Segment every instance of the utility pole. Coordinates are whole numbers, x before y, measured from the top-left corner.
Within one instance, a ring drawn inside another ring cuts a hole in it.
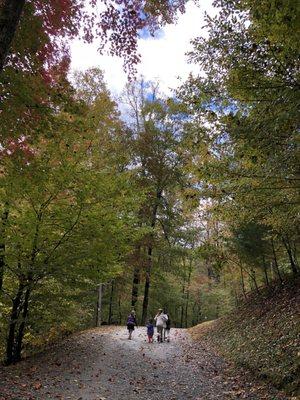
[[[101,282],[97,287],[97,292],[98,296],[97,301],[96,320],[96,327],[100,327],[101,325],[102,319],[101,321],[102,313],[102,299],[103,285]]]

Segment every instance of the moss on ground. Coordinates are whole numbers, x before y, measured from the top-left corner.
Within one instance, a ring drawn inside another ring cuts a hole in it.
[[[260,296],[252,294],[244,305],[230,314],[218,320],[204,323],[190,329],[190,333],[195,340],[203,339],[208,340],[226,357],[238,365],[251,370],[256,376],[269,382],[278,388],[283,390],[295,396],[300,395],[300,279],[295,282],[287,284],[282,288],[273,287],[271,291],[266,291]]]

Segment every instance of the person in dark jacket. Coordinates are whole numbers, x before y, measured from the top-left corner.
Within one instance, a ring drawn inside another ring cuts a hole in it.
[[[131,340],[132,338],[132,334],[137,324],[135,315],[131,312],[128,317],[127,320],[127,330],[128,328],[129,335],[128,339]]]
[[[166,316],[167,314],[168,318],[166,322],[166,326],[164,334],[165,334],[165,338],[163,338],[169,342],[170,340],[170,336],[171,322],[169,314],[166,311]]]

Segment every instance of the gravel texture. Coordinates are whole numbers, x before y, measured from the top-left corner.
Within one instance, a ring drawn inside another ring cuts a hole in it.
[[[126,329],[121,327],[107,327],[86,331],[68,338],[60,344],[41,354],[21,362],[16,365],[0,369],[0,400],[68,400],[185,400],[190,399],[197,400],[240,399],[272,400],[289,398],[254,380],[250,375],[234,368],[211,350],[206,342],[193,342],[185,330],[177,329],[171,330],[171,342],[148,344],[146,340],[146,328],[139,328],[134,331],[133,340],[128,340]]]

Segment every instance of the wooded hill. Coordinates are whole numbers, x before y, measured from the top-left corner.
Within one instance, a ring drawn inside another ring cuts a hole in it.
[[[300,306],[300,283],[299,279],[295,281],[285,283],[284,288],[274,285],[270,288],[263,290],[259,298],[254,294],[236,310],[228,315],[218,320],[203,323],[194,327],[189,330],[193,338],[197,340],[204,340],[240,367],[262,380],[269,382],[274,386],[285,391],[295,398],[300,395],[299,367],[299,343],[300,321],[298,310]]]
[[[123,323],[132,306],[136,308],[139,323],[143,324],[160,306],[167,307],[174,325],[186,327],[221,316],[255,293],[258,297],[263,287],[271,286],[273,281],[284,282],[286,274],[295,277],[300,273],[296,250],[299,243],[299,173],[297,139],[299,128],[299,39],[299,6],[297,1],[222,0],[215,2],[220,11],[215,18],[207,18],[209,37],[194,39],[194,49],[188,57],[207,74],[190,77],[171,99],[160,94],[159,84],[138,80],[129,82],[121,99],[127,116],[121,118],[117,105],[107,89],[101,69],[95,68],[69,76],[68,49],[62,46],[61,38],[77,36],[79,16],[64,1],[67,31],[57,23],[64,20],[53,2],[27,1],[9,46],[1,75],[0,203],[1,207],[0,261],[0,351],[7,364],[18,361],[23,354],[36,351],[61,335],[95,325],[98,283],[105,283],[102,320],[108,323]],[[152,1],[148,1],[149,24],[153,29],[173,18],[175,9],[164,1],[157,21]],[[0,3],[0,15],[7,15],[6,2]],[[135,20],[136,33],[141,28],[140,21]],[[0,25],[0,43],[5,32]],[[109,38],[120,43],[118,34]],[[127,60],[133,68],[136,60]]]

